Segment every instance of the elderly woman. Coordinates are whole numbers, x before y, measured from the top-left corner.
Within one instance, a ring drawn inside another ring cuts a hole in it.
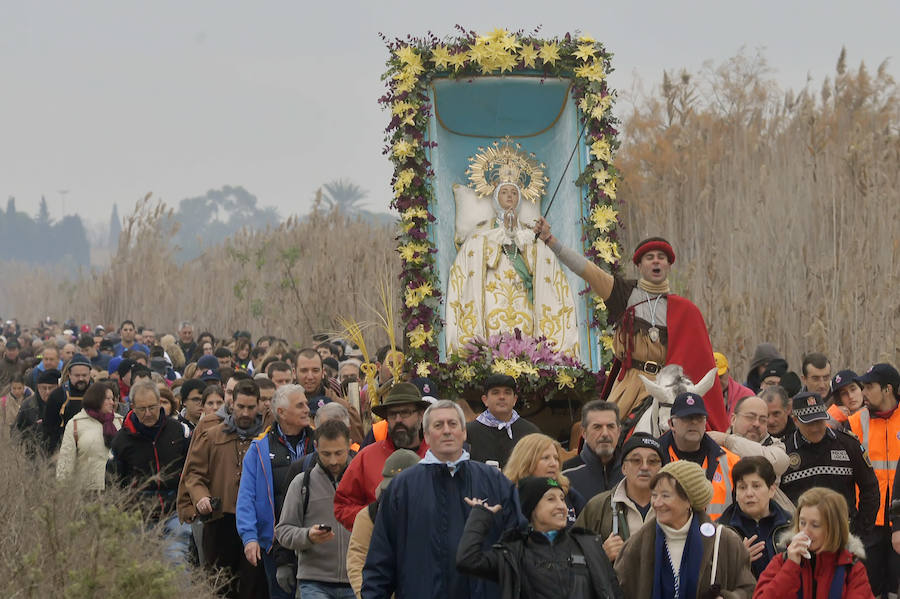
[[[749,553],[736,533],[723,525],[714,526],[704,512],[713,495],[713,489],[700,466],[690,461],[680,460],[665,465],[651,481],[651,501],[656,515],[628,539],[615,563],[615,568],[625,596],[631,599],[717,599],[738,599],[751,597],[755,583],[750,567]]]
[[[770,462],[763,456],[751,456],[740,459],[733,467],[731,473],[734,486],[734,502],[725,509],[719,522],[732,528],[743,540],[750,553],[751,567],[754,576],[758,578],[776,553],[776,540],[780,533],[789,528],[792,514],[779,505],[774,499],[777,490],[775,470]]]
[[[829,489],[815,487],[806,491],[799,497],[793,525],[788,536],[790,543],[785,551],[775,556],[761,575],[753,599],[795,599],[828,598],[869,599],[874,597],[863,562],[864,552],[862,541],[849,533],[849,517],[847,503],[842,495]]]
[[[110,446],[113,438],[122,426],[123,418],[114,412],[115,402],[113,392],[108,386],[102,383],[93,383],[86,391],[82,401],[82,409],[66,425],[56,466],[56,479],[74,479],[82,483],[87,490],[103,491],[106,485],[106,467],[110,454]]]
[[[561,444],[548,436],[540,433],[533,433],[523,437],[515,446],[503,471],[506,476],[514,483],[528,476],[551,478],[558,482],[565,495],[566,503],[568,507],[568,521],[571,526],[586,503],[585,498],[572,487],[567,477],[561,473]]]

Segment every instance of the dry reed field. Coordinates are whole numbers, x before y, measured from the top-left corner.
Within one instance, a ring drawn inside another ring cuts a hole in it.
[[[44,460],[35,462],[25,456],[20,445],[10,443],[8,436],[2,435],[0,442],[0,519],[3,523],[3,542],[0,546],[0,597],[7,599],[92,599],[98,597],[127,597],[147,599],[215,599],[217,581],[199,569],[189,571],[183,567],[174,567],[162,558],[162,539],[154,528],[145,526],[134,496],[114,488],[101,495],[83,491],[73,484],[57,484],[52,466]]]
[[[900,103],[896,85],[884,69],[849,68],[842,52],[835,73],[817,90],[807,89],[795,94],[778,89],[763,58],[742,54],[695,74],[667,75],[658,92],[636,103],[625,121],[618,164],[625,177],[620,187],[625,257],[641,237],[665,235],[677,249],[673,288],[696,302],[707,319],[714,347],[729,357],[736,378],[742,379],[756,343],[773,341],[797,371],[803,352],[824,351],[837,366],[860,370],[877,360],[900,361],[900,343],[896,336],[900,314]],[[127,317],[163,330],[173,330],[178,320],[189,319],[220,336],[244,328],[256,336],[268,332],[307,344],[314,332],[335,330],[337,316],[371,321],[380,279],[396,281],[399,270],[391,228],[318,207],[306,220],[289,219],[275,230],[241,234],[184,266],[176,264],[164,206],[145,198],[127,220],[111,268],[68,282],[34,266],[0,265],[0,303],[26,323],[46,315],[115,324]],[[367,184],[387,188],[388,181]]]

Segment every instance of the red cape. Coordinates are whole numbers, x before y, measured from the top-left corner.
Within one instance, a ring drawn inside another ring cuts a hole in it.
[[[677,364],[682,366],[685,375],[696,384],[712,369],[716,366],[706,324],[700,311],[690,300],[670,293],[667,297],[667,319],[668,341],[666,357],[666,364]],[[729,425],[720,384],[716,380],[708,392],[703,396],[708,416],[708,427],[712,430],[725,431]]]

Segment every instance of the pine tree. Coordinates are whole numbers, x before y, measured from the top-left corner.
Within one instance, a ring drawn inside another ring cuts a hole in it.
[[[36,223],[40,234],[48,233],[52,224],[46,200],[43,194],[41,200],[39,207],[39,212],[37,216]]]
[[[15,197],[11,196],[8,199],[6,212],[7,218],[11,218],[15,216],[16,212]]]

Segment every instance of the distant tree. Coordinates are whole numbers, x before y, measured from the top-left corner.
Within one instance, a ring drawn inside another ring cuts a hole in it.
[[[7,218],[12,218],[16,213],[15,199],[12,195],[8,199],[6,214]]]
[[[108,246],[114,250],[118,247],[118,242],[121,231],[121,220],[118,213],[117,204],[114,203],[110,219],[109,228]]]
[[[336,207],[346,213],[354,213],[358,212],[362,209],[361,202],[369,193],[354,183],[342,179],[323,184],[323,191],[322,198],[327,208],[332,208]]]
[[[40,233],[48,232],[52,223],[49,213],[49,209],[45,197],[42,195],[36,222]]]

